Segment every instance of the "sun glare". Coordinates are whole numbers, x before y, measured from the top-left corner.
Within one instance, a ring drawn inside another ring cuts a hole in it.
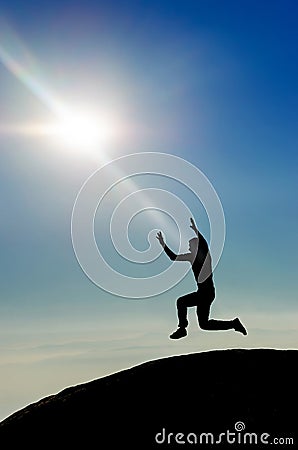
[[[40,123],[8,124],[0,124],[0,133],[19,134],[49,138],[55,146],[63,148],[78,155],[88,153],[97,157],[99,153],[104,154],[104,149],[112,145],[119,137],[124,129],[122,118],[114,115],[114,110],[110,116],[105,110],[89,107],[82,109],[78,103],[74,109],[54,94],[51,88],[31,70],[31,66],[38,67],[33,57],[14,31],[7,23],[0,18],[0,62],[30,91],[47,107],[50,112],[54,122]]]
[[[54,126],[52,131],[55,136],[62,144],[72,148],[86,149],[87,148],[93,148],[106,142],[111,135],[112,129],[111,124],[105,119],[101,117],[97,117],[93,115],[81,113],[79,114],[71,114],[64,117]]]
[[[94,147],[106,141],[109,134],[110,128],[106,122],[105,124],[103,120],[87,114],[73,114],[68,117],[61,120],[61,122],[57,124],[55,133],[62,143],[72,147],[79,147],[84,148],[89,147]]]

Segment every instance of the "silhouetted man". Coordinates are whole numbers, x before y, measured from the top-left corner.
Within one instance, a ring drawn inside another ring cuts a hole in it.
[[[207,242],[197,228],[192,218],[190,227],[195,231],[197,237],[189,240],[189,253],[177,255],[170,250],[165,243],[161,231],[156,236],[164,250],[171,260],[180,261],[186,261],[191,263],[193,272],[198,286],[197,291],[178,298],[177,303],[178,329],[170,335],[170,339],[179,339],[186,336],[188,323],[187,316],[187,307],[196,306],[198,321],[200,327],[205,330],[227,330],[232,329],[246,335],[247,331],[238,318],[231,320],[221,320],[209,319],[211,305],[215,297],[215,290],[213,280],[211,256],[209,250]]]

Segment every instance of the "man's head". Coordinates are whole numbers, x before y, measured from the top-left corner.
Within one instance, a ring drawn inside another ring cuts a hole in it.
[[[191,238],[193,239],[189,240],[189,248],[190,252],[194,255],[196,255],[198,250],[199,240],[198,238]]]

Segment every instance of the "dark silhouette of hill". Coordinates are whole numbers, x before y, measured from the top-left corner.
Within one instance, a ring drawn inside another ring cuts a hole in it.
[[[261,438],[269,443],[276,439],[294,438],[294,445],[288,444],[287,448],[297,448],[297,370],[298,350],[250,349],[233,349],[212,351],[166,358],[149,362],[90,382],[66,389],[56,395],[49,396],[13,414],[0,424],[0,438],[3,448],[61,448],[104,449],[197,448],[259,448],[268,445],[261,442]],[[211,443],[212,437],[201,433],[212,433],[214,441],[222,440],[220,444],[213,446],[206,443],[207,438]],[[234,425],[242,421],[246,429],[237,432]],[[236,439],[234,444],[227,444],[227,429],[230,441]],[[257,439],[257,445],[249,445],[250,440]],[[243,445],[245,432],[247,444]],[[21,446],[15,447],[15,442]],[[278,449],[284,446],[276,445]]]

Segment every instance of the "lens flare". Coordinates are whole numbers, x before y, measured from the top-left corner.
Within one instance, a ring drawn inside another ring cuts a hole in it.
[[[65,114],[62,119],[51,127],[51,134],[62,144],[72,148],[78,148],[83,149],[96,147],[106,143],[112,136],[113,130],[113,125],[108,119],[95,114],[81,113],[76,114]]]
[[[8,134],[21,134],[38,137],[42,136],[51,138],[54,143],[67,149],[71,149],[77,151],[82,150],[84,155],[86,150],[96,150],[96,146],[101,152],[107,143],[111,143],[119,133],[120,127],[119,121],[114,116],[100,109],[94,109],[89,105],[86,110],[80,106],[76,105],[70,105],[63,102],[41,78],[39,72],[38,64],[12,28],[4,21],[0,19],[0,61],[6,68],[13,75],[47,107],[53,117],[53,122],[49,123],[40,123],[0,124],[0,132]]]

